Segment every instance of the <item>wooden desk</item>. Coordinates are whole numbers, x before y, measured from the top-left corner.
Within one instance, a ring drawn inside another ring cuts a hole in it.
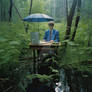
[[[56,53],[57,53],[57,49],[60,45],[60,43],[56,43],[54,44],[50,43],[46,43],[34,44],[29,43],[29,46],[31,50],[32,48],[33,55],[33,59],[34,65],[33,63],[34,73],[37,73],[36,69],[37,70],[36,68],[37,58],[39,58],[39,52],[42,51],[50,51],[50,50],[55,52]],[[37,53],[37,57],[36,59],[36,55]]]
[[[45,50],[50,49],[54,49],[60,46],[60,43],[53,44],[51,43],[46,43],[36,44],[32,44],[30,43],[29,45],[31,50],[32,49],[42,50],[45,49],[43,50],[47,49]]]

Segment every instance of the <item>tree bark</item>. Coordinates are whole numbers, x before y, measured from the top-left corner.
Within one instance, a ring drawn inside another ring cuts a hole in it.
[[[29,16],[32,12],[32,6],[33,0],[31,0],[30,3]],[[26,29],[26,33],[28,33],[29,24],[27,24],[25,28]]]
[[[55,0],[54,1],[54,20],[56,16],[56,13],[55,15],[56,12],[56,5]]]
[[[80,14],[81,4],[81,0],[78,0],[78,4],[77,7],[78,5],[77,9],[78,7],[77,14],[77,15],[75,23],[74,31],[72,35],[71,41],[75,41],[74,40],[76,33],[78,25],[80,18]]]
[[[10,4],[9,15],[9,23],[11,21],[12,17],[12,10],[13,4],[13,0],[10,0]]]
[[[65,1],[66,3],[66,18],[68,22],[68,1],[67,0]]]
[[[32,6],[33,0],[31,0],[30,3],[29,15],[31,14],[32,10]]]
[[[2,19],[1,20],[2,13],[2,5],[1,7],[2,3],[2,0],[0,0],[0,22]]]
[[[65,37],[64,39],[66,40],[70,38],[71,29],[72,21],[74,16],[77,3],[77,0],[73,0],[72,7],[71,7],[69,15],[68,14],[67,27]]]

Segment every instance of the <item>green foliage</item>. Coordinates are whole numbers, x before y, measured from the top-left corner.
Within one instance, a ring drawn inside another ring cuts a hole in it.
[[[92,35],[91,29],[92,31],[91,25],[92,27],[92,21],[89,20],[91,19],[87,20],[83,19],[85,20],[81,20],[79,26],[77,30],[77,33],[75,39],[76,43],[78,43],[83,46],[88,46],[88,44],[89,40],[90,40],[90,45],[92,46],[91,40],[92,40],[91,34]],[[87,23],[88,23],[88,24],[87,25]],[[89,38],[90,38],[90,39],[89,39]]]
[[[47,83],[51,81],[52,81],[52,77],[47,75],[34,74],[30,75],[29,76],[28,74],[27,79],[31,81],[34,79],[40,79],[38,80],[42,83]]]
[[[40,0],[33,0],[33,1],[32,13],[46,13],[46,12],[44,8],[45,4],[43,0],[39,1]]]
[[[9,86],[10,88],[11,84],[12,86],[15,90],[15,85],[17,85],[16,87],[18,88],[19,83],[23,81],[25,77],[28,72],[28,70],[29,66],[20,62],[20,58],[21,52],[23,48],[28,48],[28,45],[29,41],[25,39],[27,39],[27,34],[26,36],[25,31],[22,24],[16,24],[3,22],[1,23],[0,24],[0,44],[1,42],[0,47],[0,79],[2,78],[4,80],[0,80],[0,81],[0,85],[2,85],[6,88],[5,89],[0,86],[0,90],[2,89],[7,90]],[[7,83],[8,80],[8,82],[7,87],[4,83]],[[3,84],[1,81],[5,81]],[[13,86],[12,84],[13,81]]]
[[[50,75],[48,75],[42,74],[44,75],[36,74],[29,74],[29,68],[31,68],[33,66],[31,60],[28,60],[24,62],[21,62],[20,58],[24,58],[32,55],[31,50],[30,52],[28,48],[29,48],[28,45],[30,41],[30,32],[38,31],[38,23],[29,23],[29,27],[28,34],[25,33],[25,31],[23,23],[21,22],[20,21],[19,17],[16,11],[13,6],[13,10],[12,23],[4,22],[0,22],[0,89],[2,88],[1,84],[6,89],[10,87],[12,85],[15,90],[16,87],[16,92],[25,92],[25,89],[27,86],[28,81],[26,79],[30,80],[31,81],[36,78],[40,80],[39,81],[43,83],[47,83],[53,81],[58,78],[59,74],[58,70],[57,69],[53,67],[56,63],[57,64],[55,60],[54,64],[55,63],[54,65],[52,63],[49,67],[48,64],[48,62],[45,62],[42,66],[46,67],[47,69],[47,65],[50,71],[51,69],[51,71]],[[84,1],[87,2],[84,4],[88,7],[83,7],[83,10],[82,15],[85,14],[85,17],[82,18],[79,25],[75,39],[75,42],[67,41],[63,41],[65,34],[66,26],[65,19],[64,21],[63,19],[61,23],[56,23],[55,25],[55,29],[59,31],[60,34],[61,46],[59,50],[59,59],[58,64],[57,66],[61,68],[74,68],[80,70],[78,71],[87,72],[85,71],[90,72],[92,73],[92,36],[91,38],[92,32],[91,8],[91,4],[89,10],[89,0]],[[54,13],[55,5],[54,8],[52,3],[50,7],[48,7],[48,0],[33,0],[32,14],[33,13],[48,13],[56,18],[57,21],[61,21],[61,17],[66,14],[64,13],[62,16],[61,12],[62,12],[60,8],[63,10],[63,9],[60,4],[58,5],[59,2],[64,2],[59,0],[58,0],[56,4],[57,5],[56,8],[57,8],[55,12],[56,14],[56,16],[55,17],[53,11]],[[22,16],[22,17],[26,17],[28,14],[30,6],[30,0],[22,0],[15,0],[14,2],[19,11]],[[2,2],[2,8],[4,11],[5,15],[3,19],[1,20],[6,21],[7,21],[9,16],[8,17],[9,4],[8,0],[0,0],[0,6]],[[40,26],[39,27],[41,40],[43,39],[44,33],[48,28],[48,24],[46,23],[39,23]],[[6,81],[5,82],[5,84],[2,84],[2,80]],[[73,25],[72,28],[73,30],[74,23],[73,21]],[[67,43],[67,47],[66,48],[65,43]],[[25,51],[25,48],[27,48],[27,51]],[[6,83],[9,86],[5,86]],[[1,8],[0,10],[0,15],[1,13]],[[87,77],[86,75],[83,77]],[[52,2],[55,0],[51,1]],[[57,18],[60,17],[59,19]]]
[[[60,62],[58,62],[62,65],[60,65],[61,67],[72,68],[76,68],[80,71],[87,71],[92,73],[92,35],[91,37],[92,33],[92,27],[91,29],[92,24],[92,20],[91,22],[90,18],[86,19],[84,18],[86,17],[82,18],[79,24],[75,38],[75,42],[67,41],[69,40],[63,41],[61,42],[61,46],[59,50],[59,52]],[[73,23],[72,30],[74,25]],[[65,44],[66,42],[67,46]]]
[[[78,44],[68,41],[67,44],[66,50],[62,53],[63,49],[62,51],[62,49],[61,48],[63,47],[60,48],[61,50],[58,51],[61,51],[61,52],[59,52],[61,58],[60,61],[59,61],[61,65],[60,64],[61,67],[72,68],[76,68],[80,71],[86,71],[91,72],[92,68],[92,66],[90,65],[92,62],[92,47],[82,47]],[[61,57],[62,54],[63,54],[65,56]]]
[[[0,36],[0,44],[1,42],[0,49],[0,55],[1,55],[0,59],[3,63],[4,60],[5,62],[10,61],[14,61],[12,60],[17,61],[18,61],[21,49],[22,48],[24,47],[23,41],[24,38],[25,39],[24,37],[25,37],[24,34],[26,32],[21,33],[20,30],[20,28],[13,27],[16,26],[14,24],[10,24],[6,23],[5,25],[5,23],[1,23],[0,26],[1,24],[0,31],[1,29]],[[24,42],[26,41],[24,40]]]

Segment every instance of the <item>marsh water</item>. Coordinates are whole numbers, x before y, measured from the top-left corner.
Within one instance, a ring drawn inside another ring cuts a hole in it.
[[[90,73],[88,79],[86,75],[86,78],[81,77],[81,76],[80,72],[74,71],[76,70],[70,70],[72,71],[68,70],[66,73],[66,70],[62,69],[60,71],[60,75],[59,79],[60,77],[59,81],[53,84],[52,83],[50,84],[44,84],[46,83],[43,84],[38,81],[38,79],[33,80],[34,82],[33,83],[28,85],[27,90],[27,92],[91,92],[91,85],[90,87],[91,83],[91,77]]]

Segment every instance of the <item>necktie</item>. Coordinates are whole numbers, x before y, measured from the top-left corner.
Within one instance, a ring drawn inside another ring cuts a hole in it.
[[[50,30],[50,39],[51,41],[52,32]]]

